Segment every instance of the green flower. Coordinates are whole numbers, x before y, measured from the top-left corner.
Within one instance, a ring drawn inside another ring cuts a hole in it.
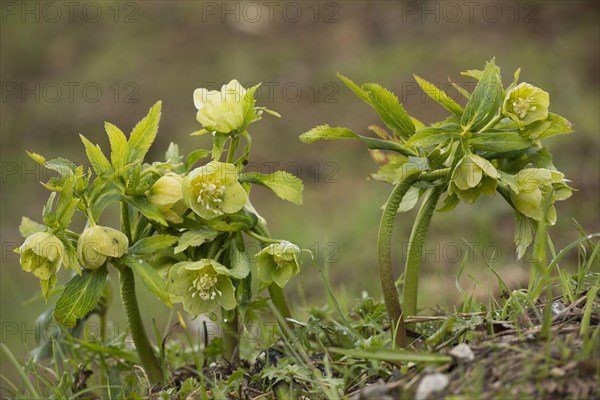
[[[238,174],[235,165],[228,163],[222,163],[217,161],[213,161],[192,171],[183,181],[183,193],[185,204],[201,217],[208,220],[224,214],[229,214],[234,213],[242,209],[247,199],[246,191],[238,181]]]
[[[234,289],[231,279],[231,273],[226,267],[214,260],[208,259],[202,259],[196,262],[181,262],[174,265],[169,272],[167,289],[173,302],[182,302],[185,310],[193,315],[197,315],[213,311],[218,305],[227,310],[235,308],[237,303],[235,298]]]
[[[183,223],[182,215],[187,209],[183,197],[182,185],[183,177],[173,173],[168,173],[156,181],[146,194],[150,203],[157,207],[168,222],[175,223]]]
[[[127,252],[129,244],[127,237],[120,231],[109,227],[99,226],[93,226],[85,230],[79,237],[77,248],[78,255],[81,262],[85,268],[93,270],[98,268],[104,264],[108,257],[118,258]]]
[[[499,174],[495,167],[487,160],[474,154],[468,154],[460,160],[453,172],[450,185],[449,192],[454,193],[463,201],[468,204],[472,204],[478,197],[481,194],[492,196],[495,194]]]
[[[201,88],[195,90],[193,95],[195,107],[198,109],[197,116],[197,120],[202,124],[205,129],[222,133],[238,132],[243,130],[251,120],[246,122],[247,114],[246,110],[253,110],[255,101],[253,98],[246,99],[246,89],[235,79],[222,86],[220,91]],[[251,112],[250,119],[254,119],[255,115]]]
[[[46,232],[38,232],[27,237],[24,242],[17,251],[20,255],[20,262],[24,271],[33,273],[36,277],[42,281],[48,281],[54,278],[62,263],[64,252],[64,244],[55,236]]]
[[[274,281],[279,287],[284,287],[291,277],[297,274],[299,270],[299,262],[297,257],[300,252],[300,248],[291,242],[285,241],[269,245],[256,254],[257,270],[259,280],[269,283]]]
[[[553,226],[556,221],[556,211],[553,204],[557,201],[561,201],[566,199],[571,196],[572,190],[564,181],[564,176],[562,173],[544,168],[527,168],[519,171],[514,177],[518,188],[518,192],[511,191],[510,197],[516,209],[523,214],[537,221],[542,221],[544,214],[544,207],[547,199],[549,206],[546,212],[546,218],[545,223]],[[546,198],[551,195],[550,199]]]
[[[549,94],[541,89],[527,83],[522,83],[507,92],[503,107],[503,114],[507,116],[521,126],[528,125],[536,121],[545,120],[548,116],[549,98]]]

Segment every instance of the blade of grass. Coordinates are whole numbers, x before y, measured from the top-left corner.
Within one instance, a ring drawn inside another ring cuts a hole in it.
[[[29,395],[34,399],[38,399],[41,398],[37,391],[36,391],[22,367],[8,347],[4,343],[0,343],[0,348],[5,354],[9,361],[17,371],[20,376],[21,377]]]
[[[589,291],[586,296],[587,297],[581,324],[580,333],[581,337],[587,337],[590,325],[590,321],[594,302],[596,298],[597,293],[600,288],[599,286],[593,286]]]
[[[391,362],[416,362],[439,364],[447,363],[452,361],[452,357],[447,355],[423,353],[401,350],[382,349],[373,351],[369,351],[356,349],[346,349],[333,347],[328,350],[331,352],[355,358],[359,358]]]

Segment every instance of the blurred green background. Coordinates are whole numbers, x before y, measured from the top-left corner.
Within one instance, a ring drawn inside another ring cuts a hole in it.
[[[2,260],[0,281],[2,338],[21,358],[34,345],[33,322],[46,307],[41,300],[28,301],[40,294],[37,279],[22,272],[13,249],[21,243],[18,227],[22,214],[37,220],[48,193],[38,182],[50,176],[25,155],[25,148],[51,158],[63,156],[84,164],[85,156],[78,132],[108,149],[102,121],[110,121],[128,132],[158,98],[164,102],[160,132],[148,158],[161,158],[170,141],[176,141],[184,153],[209,145],[208,138],[187,136],[198,128],[192,97],[195,87],[217,87],[235,77],[243,83],[264,82],[257,104],[281,112],[281,120],[268,116],[250,128],[254,138],[253,165],[267,172],[271,166],[299,174],[305,183],[304,206],[288,204],[259,187],[253,192],[254,202],[275,236],[290,239],[315,252],[319,264],[325,267],[344,306],[366,291],[379,298],[375,248],[380,209],[392,187],[366,179],[376,168],[365,148],[358,142],[326,142],[309,145],[299,143],[298,135],[320,123],[349,127],[364,134],[369,124],[380,124],[375,113],[342,85],[335,75],[338,71],[361,83],[375,81],[397,93],[410,114],[428,124],[445,117],[446,111],[418,91],[411,74],[415,73],[447,89],[448,76],[465,85],[471,83],[458,72],[480,67],[493,56],[502,69],[504,82],[509,82],[516,67],[522,67],[521,79],[540,86],[551,94],[551,110],[568,118],[576,127],[572,136],[549,139],[556,163],[578,190],[569,201],[558,204],[559,222],[549,230],[558,249],[578,237],[571,220],[575,218],[589,233],[600,231],[598,208],[599,188],[599,3],[578,1],[520,2],[394,2],[388,1],[304,2],[73,2],[71,7],[59,2],[2,2],[1,53],[2,108],[0,121],[2,170],[1,218]],[[530,264],[515,261],[512,239],[514,224],[512,212],[500,197],[481,197],[474,206],[459,206],[453,213],[434,215],[421,284],[421,307],[450,306],[460,299],[453,283],[461,257],[469,255],[466,270],[487,285],[489,272],[483,259],[467,253],[466,239],[489,259],[495,249],[499,254],[493,262],[514,289],[526,285]],[[286,289],[296,308],[325,304],[325,291],[314,265],[306,263],[301,277]],[[396,272],[401,273],[402,252],[415,212],[399,215],[396,231]],[[145,314],[164,322],[168,311],[142,289]],[[112,320],[122,322],[118,296],[110,313]],[[101,223],[116,224],[116,218],[108,212]],[[472,281],[462,279],[463,287],[473,287]]]

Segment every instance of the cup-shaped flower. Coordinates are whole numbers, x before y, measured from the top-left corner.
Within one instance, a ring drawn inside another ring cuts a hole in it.
[[[88,228],[80,235],[78,242],[77,249],[79,260],[86,269],[94,270],[100,267],[106,262],[108,257],[118,258],[127,252],[129,244],[127,237],[121,231],[108,227],[96,225]]]
[[[250,96],[246,97],[247,90],[235,79],[222,86],[221,91],[201,88],[195,90],[193,95],[195,107],[198,109],[197,116],[197,120],[202,124],[205,129],[222,133],[241,132],[255,118],[254,109],[255,99]]]
[[[175,223],[183,223],[182,215],[187,209],[183,197],[182,183],[184,178],[174,173],[167,173],[155,182],[146,194],[149,202],[158,208],[168,222]]]
[[[267,283],[274,282],[280,287],[284,287],[291,278],[299,272],[299,266],[298,255],[301,249],[296,245],[287,241],[280,241],[280,242],[268,245],[256,254],[257,271],[259,280]]]
[[[46,232],[37,232],[27,237],[24,242],[17,251],[20,255],[20,262],[24,271],[33,273],[39,279],[43,281],[50,280],[60,268],[63,259],[64,251],[64,244],[55,236]]]
[[[224,214],[230,214],[239,211],[245,205],[247,198],[247,194],[243,187],[238,180],[238,174],[235,165],[228,163],[223,163],[216,161],[213,161],[192,171],[184,178],[182,186],[185,204],[201,217],[208,220]]]
[[[534,86],[528,83],[521,83],[507,92],[503,106],[503,114],[510,118],[519,125],[524,126],[540,120],[545,120],[548,116],[549,98],[549,94],[541,89]]]
[[[526,168],[519,171],[514,177],[519,192],[511,191],[510,197],[516,209],[523,214],[537,221],[542,221],[545,213],[546,216],[545,223],[552,225],[556,222],[556,211],[553,204],[557,201],[564,200],[571,196],[572,190],[564,183],[564,175],[558,171],[551,170],[544,168]],[[544,211],[544,206],[548,201],[548,209]]]
[[[167,287],[172,302],[182,302],[185,310],[193,315],[212,312],[218,305],[229,311],[235,307],[237,303],[229,269],[216,261],[211,259],[202,259],[196,262],[181,262],[172,266],[169,272]]]
[[[453,172],[449,191],[456,194],[461,200],[468,204],[472,204],[477,199],[480,194],[485,194],[491,196],[495,194],[499,174],[496,168],[487,160],[475,154],[468,154],[460,160]]]

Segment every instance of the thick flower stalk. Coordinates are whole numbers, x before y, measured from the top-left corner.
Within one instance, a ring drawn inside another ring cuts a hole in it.
[[[190,208],[199,216],[204,219],[209,220],[222,215],[234,213],[242,209],[247,200],[247,194],[243,187],[238,181],[238,173],[234,164],[213,161],[192,171],[184,179],[182,184],[185,204]]]

